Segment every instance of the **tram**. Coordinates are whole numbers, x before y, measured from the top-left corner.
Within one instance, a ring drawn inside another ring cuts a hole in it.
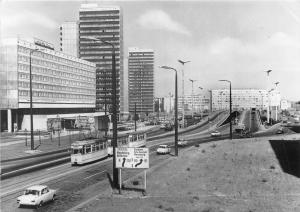
[[[90,139],[92,140],[87,140],[77,141],[71,144],[71,164],[74,165],[78,165],[87,163],[104,158],[108,156],[108,145],[106,140],[94,139]]]
[[[112,136],[110,136],[106,139],[93,139],[87,140],[77,141],[71,144],[71,165],[79,165],[92,162],[113,155],[112,141]],[[138,132],[125,133],[118,135],[117,144],[118,147],[141,147],[146,146],[146,133],[142,131]]]
[[[118,147],[142,147],[146,146],[146,133],[142,131],[135,131],[137,132],[132,132],[118,135],[117,144]],[[109,136],[108,141],[108,156],[112,156],[113,154],[112,140],[112,136]]]

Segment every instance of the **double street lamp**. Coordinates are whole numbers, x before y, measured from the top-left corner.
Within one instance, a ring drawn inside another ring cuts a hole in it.
[[[232,102],[231,87],[231,81],[227,80],[220,80],[218,81],[228,82],[230,87],[229,86],[230,90],[230,97],[229,101],[230,115],[229,114],[230,122],[230,139],[232,139],[232,123],[231,119],[232,107]]]
[[[83,37],[83,38],[88,40],[99,41],[112,47],[112,71],[111,75],[112,79],[112,112],[113,132],[112,144],[113,148],[113,183],[116,189],[118,186],[118,170],[116,167],[116,157],[117,137],[117,111],[116,88],[117,84],[116,79],[116,61],[115,56],[116,58],[115,51],[115,45],[102,39],[98,37],[95,37],[89,36],[87,37]]]
[[[160,66],[160,68],[172,70],[175,72],[175,156],[178,156],[178,95],[177,86],[178,88],[177,83],[177,70],[174,68],[167,66]]]

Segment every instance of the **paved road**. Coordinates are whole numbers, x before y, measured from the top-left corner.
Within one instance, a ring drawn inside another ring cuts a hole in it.
[[[58,200],[53,203],[44,206],[40,211],[64,211],[97,194],[97,189],[102,189],[92,184],[98,185],[107,180],[107,173],[112,174],[112,159],[111,158],[85,166],[77,167],[72,167],[69,163],[58,166],[45,169],[1,181],[3,185],[2,188],[1,197],[2,205],[1,207],[2,211],[23,211],[17,208],[16,197],[21,194],[21,191],[28,186],[32,184],[46,184],[55,189],[59,189],[58,194]],[[159,144],[166,143],[173,144],[174,137],[155,140],[148,142],[147,146],[150,148],[151,155],[150,158],[150,167],[154,166],[162,162],[171,155],[156,155],[156,149]],[[197,142],[206,142],[203,138],[208,136],[208,132],[206,135],[198,135],[189,141],[190,145],[193,145]],[[139,171],[126,171],[121,178],[127,179],[137,173]],[[223,127],[225,133],[226,127]],[[87,188],[89,191],[85,192]]]

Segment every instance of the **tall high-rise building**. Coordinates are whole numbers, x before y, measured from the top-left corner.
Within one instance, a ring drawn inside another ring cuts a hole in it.
[[[79,40],[78,31],[78,22],[64,22],[60,27],[60,51],[64,52],[63,53],[71,55],[75,57],[78,57],[78,38]]]
[[[100,41],[101,40],[110,43],[114,46],[116,57],[117,93],[117,98],[118,110],[123,111],[124,109],[124,98],[123,91],[124,93],[123,66],[123,25],[121,9],[117,6],[99,6],[96,4],[82,4],[79,13],[79,58],[95,63],[97,67],[96,74],[96,111],[105,111],[105,107],[109,111],[112,104],[112,55],[113,47]],[[98,40],[90,40],[92,37]]]
[[[136,103],[136,108],[138,113],[143,113],[148,114],[153,112],[154,92],[154,51],[150,49],[129,48],[128,65],[128,81],[129,103],[129,112],[134,112],[135,105]]]

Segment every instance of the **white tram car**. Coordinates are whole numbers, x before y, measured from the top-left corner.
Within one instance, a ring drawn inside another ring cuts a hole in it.
[[[83,164],[87,163],[104,158],[108,156],[107,145],[107,141],[102,141],[98,139],[90,139],[92,140],[87,140],[77,141],[71,144],[71,163],[72,165]]]
[[[78,165],[87,163],[101,159],[113,155],[113,149],[111,143],[111,136],[106,140],[95,139],[78,141],[72,143],[71,148],[71,165]],[[118,142],[117,147],[141,147],[146,146],[146,132],[134,132],[132,133],[128,133],[119,135],[117,141]]]
[[[119,135],[118,136],[117,142],[118,142],[117,146],[120,147],[142,147],[146,146],[146,133],[144,132],[130,132],[132,133],[127,133]],[[113,154],[113,148],[111,142],[111,135],[108,140],[108,156],[112,156]]]

